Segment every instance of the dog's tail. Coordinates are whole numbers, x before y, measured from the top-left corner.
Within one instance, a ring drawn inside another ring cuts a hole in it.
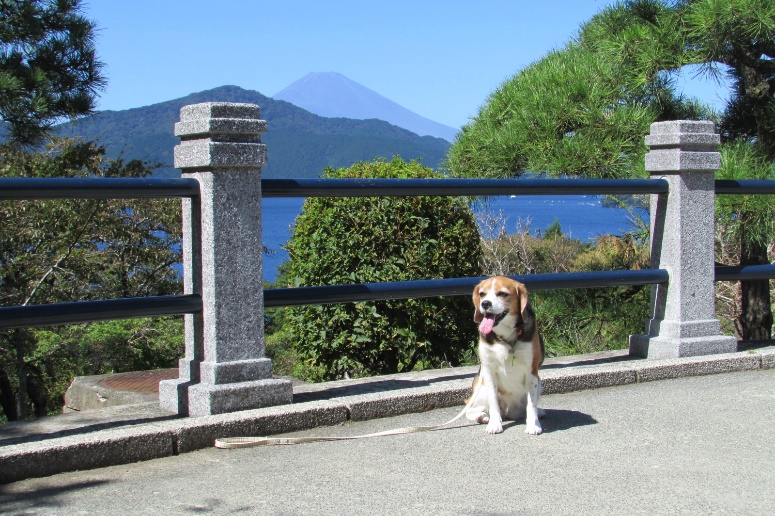
[[[479,370],[473,380],[471,390],[471,395],[463,401],[468,405],[474,397],[482,381],[480,374],[481,372],[481,364]]]

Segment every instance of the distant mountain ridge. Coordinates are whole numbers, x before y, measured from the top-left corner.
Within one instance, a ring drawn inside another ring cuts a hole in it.
[[[204,102],[241,102],[257,104],[261,109],[261,117],[267,121],[268,130],[261,140],[268,146],[268,165],[261,173],[267,178],[318,177],[326,167],[345,167],[360,161],[371,161],[378,157],[390,159],[397,154],[406,160],[419,159],[427,166],[435,169],[441,163],[450,145],[448,141],[430,136],[422,136],[380,120],[355,120],[344,118],[327,118],[316,115],[287,102],[275,100],[255,91],[246,90],[236,86],[223,86],[177,99],[148,106],[120,111],[104,111],[56,128],[56,134],[68,136],[81,136],[105,146],[109,157],[144,160],[164,165],[158,175],[173,176],[180,174],[173,167],[173,149],[180,141],[173,133],[174,125],[179,119],[181,106]]]
[[[420,135],[428,135],[444,139],[450,142],[454,141],[457,129],[427,119],[407,109],[341,74],[334,72],[319,72],[308,74],[273,96],[274,100],[284,100],[313,113],[326,117],[342,117],[354,119],[377,119],[386,121]]]

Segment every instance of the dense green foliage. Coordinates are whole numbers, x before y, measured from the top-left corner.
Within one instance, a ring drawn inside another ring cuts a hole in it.
[[[723,65],[731,77],[735,92],[720,121],[726,138],[742,137],[757,144],[768,157],[775,158],[775,5],[768,0],[702,0],[679,2],[652,0],[630,0],[609,6],[581,27],[578,38],[563,49],[551,53],[508,79],[491,95],[473,122],[465,127],[450,152],[449,166],[457,175],[474,177],[519,175],[525,170],[592,177],[634,177],[642,174],[643,137],[652,121],[712,117],[701,105],[676,95],[669,74],[687,65],[699,65],[709,73],[722,73],[719,67]]]
[[[617,75],[612,67],[577,47],[551,53],[505,82],[489,97],[474,121],[464,127],[450,151],[447,166],[455,175],[465,177],[516,177],[527,171],[600,177],[619,177],[630,174],[642,175],[641,159],[645,152],[642,136],[655,117],[647,105],[618,103],[620,88],[616,81]]]
[[[731,80],[733,95],[721,116],[721,131],[726,139],[741,138],[746,141],[755,141],[757,148],[771,159],[775,158],[775,19],[775,5],[769,0],[699,0],[676,2],[653,0],[630,0],[607,8],[583,26],[579,38],[582,46],[617,66],[626,77],[628,87],[644,87],[653,76],[670,77],[664,74],[688,65],[699,65],[704,72],[712,75],[726,73]]]
[[[639,177],[643,175],[644,138],[652,122],[673,119],[719,119],[724,145],[723,153],[736,159],[725,159],[721,175],[740,179],[759,177],[741,175],[757,167],[763,158],[771,172],[775,149],[775,5],[769,0],[628,0],[608,6],[581,27],[577,39],[526,68],[502,84],[486,102],[475,119],[461,131],[448,156],[448,166],[456,175],[474,177],[520,176],[525,170],[553,175],[597,177]],[[724,232],[721,247],[729,247],[729,238],[736,239],[737,251],[716,258],[733,260],[736,265],[769,264],[768,246],[775,231],[767,198],[756,201],[757,214],[745,210],[754,206],[748,198],[736,197],[720,202],[720,226],[733,221],[739,228]],[[688,64],[708,73],[728,73],[733,85],[733,95],[723,114],[714,114],[693,100],[676,95],[671,74]],[[737,334],[744,340],[770,339],[772,323],[770,285],[766,280],[740,282]]]
[[[488,275],[532,274],[633,269],[648,267],[648,251],[644,239],[630,235],[622,236],[601,236],[593,243],[584,243],[563,233],[558,220],[542,231],[535,232],[528,223],[518,222],[515,231],[506,231],[505,222],[501,216],[483,217],[482,243],[483,251],[482,261],[483,272]],[[642,287],[603,288],[535,291],[530,296],[540,322],[548,356],[576,354],[626,347],[629,335],[640,332],[649,310],[649,290]]]
[[[62,407],[64,394],[74,377],[131,371],[140,371],[176,367],[185,345],[182,318],[166,318],[117,320],[88,324],[51,327],[30,330],[30,339],[34,342],[25,358],[28,374],[36,379],[29,381],[29,385],[40,384],[48,412],[58,412]],[[36,399],[30,394],[33,404]]]
[[[768,252],[772,244],[775,220],[775,199],[768,195],[721,195],[716,197],[716,261],[728,265],[748,265],[767,264],[771,262]],[[729,332],[733,330],[742,340],[753,340],[768,339],[772,324],[771,289],[769,280],[742,282],[738,285],[725,283],[717,284],[717,310],[727,316],[722,319]],[[775,180],[775,171],[771,160],[749,143],[738,139],[725,143],[722,147],[722,167],[716,178],[731,179]]]
[[[179,200],[80,200],[0,201],[0,305],[11,306],[179,293],[182,286],[175,266],[181,259],[180,243],[181,229]],[[31,403],[36,414],[41,415],[61,405],[62,385],[70,380],[69,374],[94,374],[138,367],[150,368],[162,363],[171,366],[170,352],[154,358],[134,346],[153,337],[152,349],[176,348],[176,356],[181,355],[179,322],[162,322],[155,326],[149,320],[130,323],[105,323],[91,327],[62,328],[53,330],[8,330],[0,332],[0,399],[8,419],[23,418]],[[0,177],[141,177],[150,174],[150,168],[144,163],[106,160],[102,149],[91,143],[76,141],[56,141],[44,152],[33,153],[6,146],[0,148]],[[77,358],[73,350],[88,347],[100,340],[100,336],[106,337],[100,347],[113,342],[117,348],[97,353],[109,357],[93,362],[90,350]],[[118,346],[121,324],[127,340],[128,351]]]
[[[178,293],[182,287],[175,267],[180,261],[180,209],[177,200],[47,200],[43,201],[0,201],[0,307]],[[0,2],[0,115],[9,140],[0,147],[0,177],[37,178],[72,177],[142,177],[151,174],[151,167],[142,161],[105,160],[105,150],[90,142],[57,139],[50,142],[43,151],[33,152],[24,149],[44,142],[52,125],[66,117],[72,119],[92,112],[96,95],[104,83],[93,43],[95,25],[81,14],[81,0],[18,0]],[[75,375],[171,366],[182,351],[182,321],[169,319],[118,321],[88,325],[0,331],[0,420],[24,419],[31,412],[38,416],[61,408],[64,391]]]
[[[775,204],[768,195],[720,195],[716,197],[717,211],[717,223],[723,231],[728,232],[728,238],[721,238],[725,241],[729,240],[735,242],[740,246],[746,243],[767,247],[772,239],[772,225],[775,220]],[[722,164],[716,178],[726,180],[775,180],[775,170],[771,161],[746,142],[735,140],[723,145],[721,154]]]
[[[689,14],[692,30],[690,35],[696,44],[696,51],[703,63],[718,63],[726,66],[733,81],[733,96],[723,116],[721,128],[726,138],[738,138],[748,141],[755,140],[769,160],[775,159],[775,4],[768,0],[747,0],[732,2],[709,2],[705,0],[697,5]]]
[[[466,177],[517,177],[527,171],[557,175],[609,178],[645,176],[643,161],[646,149],[643,138],[654,121],[682,118],[695,118],[705,114],[698,105],[675,97],[667,79],[654,68],[632,75],[629,61],[623,57],[612,59],[588,43],[571,42],[564,49],[552,52],[509,78],[489,97],[472,122],[464,127],[449,152],[447,166],[456,175]],[[615,22],[627,26],[631,17]]]
[[[480,252],[479,235],[473,215],[464,200],[444,197],[314,198],[306,200],[292,237],[287,246],[291,259],[287,278],[297,286],[310,286],[478,276]],[[300,307],[288,309],[288,325],[299,361],[296,373],[308,379],[317,380],[363,376],[458,364],[470,355],[475,337],[469,298],[449,297]],[[439,174],[415,162],[408,163],[396,158],[389,162],[379,161],[358,164],[346,169],[326,169],[324,176],[331,178],[355,177],[370,178],[441,178]]]
[[[538,292],[537,297],[537,313],[540,318],[548,352],[557,355],[580,354],[602,350],[627,348],[629,335],[642,332],[644,322],[649,316],[649,289],[641,286],[578,289]],[[627,235],[622,237],[610,235],[598,238],[594,244],[586,246],[570,260],[566,267],[569,272],[637,269],[648,267],[648,249],[645,243]]]
[[[268,130],[261,140],[268,145],[269,165],[262,170],[262,178],[283,178],[318,177],[326,167],[343,167],[379,156],[388,159],[395,155],[420,160],[432,169],[440,163],[450,144],[443,139],[418,135],[379,120],[358,120],[320,117],[286,102],[274,100],[259,93],[234,86],[224,86],[153,105],[129,110],[100,112],[77,122],[57,128],[58,134],[96,139],[106,148],[109,157],[141,160],[162,163],[161,174],[174,175],[172,149],[180,142],[173,134],[174,125],[179,119],[181,106],[203,102],[234,102],[258,104],[261,108],[261,117],[267,120]]]
[[[93,112],[95,93],[105,84],[101,75],[102,64],[97,61],[93,41],[95,29],[94,24],[81,15],[81,0],[16,0],[0,2],[0,119],[6,123],[12,140],[27,145],[42,142],[51,126],[63,117],[73,118]]]

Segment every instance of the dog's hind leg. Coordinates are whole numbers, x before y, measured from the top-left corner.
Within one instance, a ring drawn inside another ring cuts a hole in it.
[[[525,433],[532,435],[538,435],[542,433],[542,428],[539,419],[539,410],[537,406],[541,391],[541,386],[539,378],[536,376],[531,374],[528,379],[526,411],[526,424]]]
[[[472,398],[470,401],[470,406],[466,412],[466,418],[470,421],[481,424],[485,424],[489,422],[489,416],[487,410],[487,396],[485,390],[483,380],[478,373],[474,380],[472,388]]]
[[[480,406],[478,407],[471,407],[466,413],[466,418],[469,420],[480,424],[484,424],[489,422],[489,416],[485,410],[485,406]]]
[[[543,409],[537,406],[538,405],[538,401],[540,398],[542,394],[542,384],[539,378],[538,386],[538,390],[535,403],[536,405],[536,411],[539,419],[543,419],[546,415],[546,411]]]

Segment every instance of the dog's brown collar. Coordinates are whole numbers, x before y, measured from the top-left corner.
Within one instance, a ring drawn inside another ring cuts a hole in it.
[[[516,326],[516,338],[509,340],[503,338],[497,335],[494,331],[485,335],[480,333],[480,336],[489,344],[493,344],[497,342],[500,342],[507,345],[512,348],[516,345],[516,342],[524,339],[526,332],[532,331],[530,325],[523,323]]]

